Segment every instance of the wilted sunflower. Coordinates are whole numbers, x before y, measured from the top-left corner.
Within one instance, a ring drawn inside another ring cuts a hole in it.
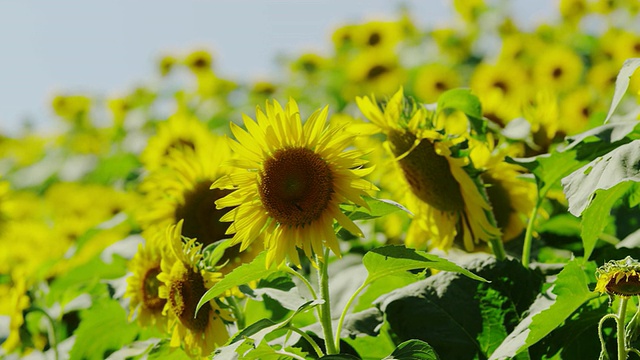
[[[367,118],[379,127],[382,132],[386,134],[388,144],[403,174],[407,189],[406,193],[409,209],[415,213],[406,241],[410,247],[425,247],[430,240],[432,246],[446,249],[450,248],[456,236],[461,236],[466,250],[472,250],[480,240],[487,241],[500,235],[499,230],[489,222],[486,212],[491,211],[491,207],[480,192],[472,177],[463,168],[468,165],[468,158],[454,158],[450,149],[456,141],[446,136],[443,128],[434,128],[434,123],[429,121],[426,109],[404,99],[402,88],[384,105],[379,105],[374,98],[358,97],[357,102],[360,109]],[[459,121],[445,121],[446,126],[452,130],[460,131]]]
[[[597,282],[595,290],[601,293],[606,293],[610,295],[618,295],[628,297],[636,295],[640,295],[640,263],[628,255],[625,259],[619,260],[612,260],[597,269],[596,272]]]
[[[130,319],[137,313],[137,319],[140,324],[144,326],[154,325],[162,330],[166,330],[167,318],[163,313],[167,300],[159,296],[159,288],[161,283],[157,276],[161,273],[161,261],[164,260],[168,264],[172,264],[175,259],[172,253],[167,246],[161,246],[164,240],[159,232],[158,236],[153,238],[144,245],[140,244],[137,252],[131,260],[128,267],[133,274],[127,278],[127,289],[124,297],[130,297]]]
[[[220,274],[205,271],[200,269],[202,244],[197,244],[192,238],[183,243],[181,233],[182,221],[167,228],[166,237],[166,242],[170,243],[176,259],[173,263],[162,258],[161,265],[161,273],[156,277],[161,283],[159,289],[159,297],[167,301],[162,312],[168,316],[169,329],[172,333],[170,347],[179,347],[182,343],[186,352],[193,357],[204,357],[210,355],[216,347],[224,344],[228,340],[229,335],[223,320],[231,320],[230,315],[219,307],[214,299],[206,303],[196,312],[196,306],[206,291],[220,279]]]
[[[280,264],[287,256],[295,265],[300,263],[297,248],[303,249],[307,256],[318,255],[322,260],[324,244],[337,255],[341,255],[333,225],[334,218],[343,227],[355,235],[362,236],[361,230],[338,208],[341,203],[348,201],[361,206],[367,206],[362,197],[376,186],[361,178],[371,172],[371,168],[363,168],[365,161],[359,159],[363,152],[355,150],[345,151],[353,138],[341,128],[325,125],[328,112],[327,107],[313,113],[303,126],[296,102],[291,99],[284,109],[278,102],[266,102],[266,113],[257,107],[257,122],[246,116],[242,116],[248,132],[231,122],[231,129],[238,142],[230,141],[232,148],[241,158],[235,165],[247,171],[225,175],[213,184],[211,188],[234,189],[233,193],[215,203],[218,208],[235,207],[224,216],[221,221],[234,221],[227,232],[234,233],[233,244],[242,243],[241,251],[248,247],[260,234],[264,234],[264,246],[267,251],[267,266],[273,263]]]

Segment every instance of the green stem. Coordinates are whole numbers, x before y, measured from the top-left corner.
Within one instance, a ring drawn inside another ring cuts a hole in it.
[[[533,231],[535,222],[539,209],[541,205],[541,197],[539,197],[530,215],[525,234],[522,256],[522,264],[524,267],[528,267],[530,263],[531,245],[532,247]]]
[[[54,353],[55,360],[59,360],[59,356],[57,346],[57,338],[55,330],[55,323],[52,317],[43,309],[37,306],[33,306],[29,309],[32,311],[36,311],[42,313],[47,319],[50,346]]]
[[[345,306],[343,310],[339,319],[336,331],[335,338],[335,344],[336,348],[340,348],[340,335],[347,313],[356,297],[363,289],[371,283],[369,282],[364,282],[351,296]]]
[[[503,246],[502,239],[497,237],[492,237],[489,241],[492,251],[496,257],[497,261],[502,261],[506,259],[506,253]],[[489,198],[484,184],[479,176],[473,180],[481,195],[488,204],[492,204]],[[487,219],[491,225],[497,229],[498,228],[496,219],[492,209],[485,212]]]
[[[618,360],[627,360],[627,352],[625,332],[625,320],[627,304],[629,298],[625,296],[620,296],[620,305],[618,313],[616,317],[617,329],[617,342],[618,356]]]
[[[616,315],[614,314],[608,314],[604,316],[603,316],[599,322],[598,327],[598,334],[601,346],[601,353],[600,358],[603,359],[609,359],[608,354],[606,347],[606,343],[602,334],[602,327],[604,323],[604,321],[611,318],[616,319]]]
[[[325,301],[321,306],[321,316],[320,320],[323,330],[327,355],[339,354],[333,341],[333,334],[331,318],[331,310],[329,290],[328,273],[328,263],[329,249],[326,247],[323,262],[320,262],[316,256],[316,261],[318,264],[318,277],[321,293],[321,298]]]
[[[324,354],[322,350],[318,344],[306,333],[300,329],[296,327],[289,325],[289,326],[282,328],[285,329],[290,330],[297,333],[309,343],[313,348],[316,353],[320,358],[324,356]]]
[[[307,288],[312,296],[314,300],[319,298],[318,297],[312,285],[311,284],[303,275],[292,269],[288,266],[284,266],[283,269],[290,274],[300,279]]]
[[[238,330],[243,330],[246,326],[244,313],[236,299],[233,295],[229,297],[227,297],[227,299],[228,303],[231,308],[235,318],[236,323],[238,327]]]

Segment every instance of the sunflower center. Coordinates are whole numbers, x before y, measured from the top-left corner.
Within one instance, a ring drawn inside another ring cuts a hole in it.
[[[494,178],[488,173],[484,172],[481,176],[484,183],[490,185],[486,189],[486,191],[490,201],[498,227],[502,229],[506,228],[509,222],[510,214],[514,212],[510,199],[510,195],[500,181]]]
[[[211,306],[208,302],[203,305],[198,312],[197,316],[194,318],[196,307],[201,297],[205,294],[206,290],[204,284],[204,280],[201,274],[193,271],[187,268],[183,278],[172,282],[169,291],[169,300],[171,308],[182,324],[191,330],[201,332],[205,330],[208,323],[209,314],[212,310]]]
[[[448,89],[448,88],[447,84],[442,81],[437,81],[434,86],[435,88],[436,89],[440,91],[444,91]]]
[[[379,33],[375,32],[371,34],[368,39],[368,43],[370,46],[374,46],[380,43],[381,41],[381,36]]]
[[[390,71],[391,70],[387,67],[383,65],[374,65],[367,73],[366,78],[369,80],[373,80]]]
[[[553,69],[552,73],[552,77],[555,79],[559,79],[563,74],[563,69],[559,67],[557,67]]]
[[[181,138],[177,138],[166,147],[164,153],[165,156],[169,155],[170,151],[173,149],[178,149],[189,148],[193,150],[195,150],[195,146],[194,142],[188,139]]]
[[[411,152],[398,162],[412,191],[419,199],[441,211],[460,211],[464,209],[464,203],[458,183],[451,172],[449,163],[446,158],[437,154],[433,145],[428,139],[423,139]],[[410,150],[416,140],[415,135],[409,132],[392,131],[388,134],[394,156],[401,156]]]
[[[509,88],[507,84],[503,81],[502,80],[498,80],[493,83],[493,86],[499,89],[505,94],[507,94],[509,90]]]
[[[259,189],[262,202],[269,215],[282,225],[297,227],[309,224],[320,217],[328,206],[334,192],[332,171],[327,162],[318,154],[307,148],[286,148],[277,151],[265,161],[263,170],[261,174],[261,183]]]
[[[215,201],[229,194],[231,190],[213,189],[209,189],[211,181],[204,181],[197,184],[192,191],[186,193],[184,203],[175,208],[175,220],[185,219],[182,230],[182,235],[191,238],[197,238],[198,242],[206,246],[216,241],[231,237],[225,233],[230,224],[218,221],[229,209],[218,210],[215,206]]]
[[[625,276],[616,283],[615,276],[610,280],[606,286],[606,290],[610,293],[623,296],[632,296],[640,294],[640,279],[638,275],[630,275],[627,277]]]
[[[146,308],[155,311],[161,311],[166,303],[166,299],[160,298],[158,291],[161,282],[157,279],[157,275],[161,272],[160,266],[155,267],[151,268],[145,273],[143,280],[142,289],[143,299],[143,303]]]

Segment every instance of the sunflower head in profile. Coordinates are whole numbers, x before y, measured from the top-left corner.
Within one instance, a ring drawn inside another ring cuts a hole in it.
[[[182,345],[187,353],[194,357],[204,357],[212,353],[216,347],[223,345],[230,337],[224,322],[232,320],[230,314],[219,307],[214,299],[206,303],[196,312],[197,304],[208,289],[212,287],[220,278],[220,274],[202,270],[202,245],[195,242],[195,240],[181,237],[182,220],[176,225],[168,226],[166,233],[166,242],[170,244],[170,248],[177,259],[172,263],[163,259],[161,263],[161,271],[157,278],[161,283],[159,287],[159,297],[165,300],[163,312],[168,318],[168,327],[172,335],[170,343],[171,347],[178,347]]]
[[[166,299],[159,297],[159,288],[161,283],[157,276],[161,273],[161,262],[163,258],[166,263],[171,263],[175,260],[172,252],[168,251],[166,246],[163,246],[163,239],[159,232],[156,236],[144,245],[140,244],[137,252],[131,260],[129,264],[129,268],[132,274],[127,280],[127,289],[124,296],[130,298],[130,319],[137,313],[137,321],[143,326],[155,325],[162,330],[166,329],[167,321],[167,317],[163,314],[163,310],[166,304]]]
[[[617,295],[625,297],[640,295],[640,263],[628,255],[625,259],[619,260],[612,260],[600,267],[596,271],[597,283],[594,291],[602,293],[606,293],[610,295]]]
[[[334,221],[354,235],[362,235],[360,230],[340,209],[339,205],[347,201],[362,206],[367,206],[362,197],[377,188],[361,177],[371,172],[371,168],[363,168],[365,161],[360,159],[362,152],[355,150],[343,151],[350,145],[352,137],[340,127],[326,126],[328,107],[313,113],[303,126],[296,101],[290,100],[284,109],[278,102],[267,102],[265,111],[257,109],[257,122],[247,116],[243,117],[247,131],[231,122],[231,129],[237,140],[229,143],[240,159],[234,163],[245,171],[222,176],[211,188],[234,189],[232,193],[216,202],[218,208],[234,207],[221,220],[231,222],[228,232],[233,234],[233,244],[240,243],[242,252],[263,233],[268,265],[281,263],[287,258],[298,266],[300,262],[297,249],[302,249],[309,258],[316,254],[322,260],[324,246],[330,248],[337,256],[341,254],[333,225]]]
[[[404,97],[402,88],[387,101],[379,103],[374,98],[358,97],[357,101],[359,108],[368,119],[380,128],[387,138],[386,142],[405,183],[405,201],[410,210],[415,214],[406,239],[407,246],[422,248],[430,246],[446,249],[451,247],[455,238],[460,236],[467,250],[473,250],[475,244],[500,235],[499,230],[491,224],[487,214],[492,209],[477,185],[478,179],[471,176],[466,170],[470,165],[468,157],[454,156],[452,149],[463,140],[468,127],[466,118],[463,114],[455,113],[445,119],[437,117],[410,99]]]

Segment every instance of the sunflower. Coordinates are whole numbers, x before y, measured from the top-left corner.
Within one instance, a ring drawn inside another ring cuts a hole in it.
[[[636,295],[640,295],[640,263],[628,255],[625,259],[619,260],[612,260],[600,267],[596,270],[597,282],[595,290],[601,293],[606,293],[610,295],[618,295],[628,297]]]
[[[247,171],[224,176],[213,184],[211,188],[234,189],[233,193],[215,202],[218,208],[235,207],[223,217],[221,221],[234,221],[227,232],[235,234],[232,240],[234,244],[242,243],[241,251],[248,247],[260,234],[264,234],[264,246],[267,251],[267,265],[282,263],[287,256],[294,264],[300,264],[297,248],[302,249],[309,258],[315,254],[323,261],[323,244],[329,247],[336,255],[340,256],[340,250],[333,226],[334,219],[344,228],[355,235],[362,236],[361,230],[340,210],[339,205],[346,201],[367,207],[362,197],[376,188],[362,177],[370,173],[372,168],[362,168],[366,162],[360,159],[362,152],[356,150],[344,151],[350,144],[352,137],[341,128],[325,125],[328,112],[328,107],[314,112],[303,126],[296,101],[291,99],[284,109],[278,102],[266,102],[266,113],[257,107],[257,122],[246,116],[242,116],[248,132],[231,122],[231,129],[238,142],[230,141],[232,148],[242,158],[235,164]]]
[[[552,46],[542,50],[542,54],[535,63],[533,69],[533,78],[538,86],[542,88],[560,92],[569,90],[573,88],[577,85],[581,78],[584,66],[582,60],[578,54],[570,48],[561,46]]]
[[[141,207],[138,218],[141,225],[145,231],[157,232],[184,219],[183,231],[182,236],[194,238],[205,247],[210,244],[228,237],[224,234],[229,226],[219,221],[225,211],[217,210],[214,205],[215,201],[229,194],[228,190],[209,189],[210,184],[229,171],[229,167],[221,167],[222,163],[228,160],[231,156],[230,151],[224,139],[207,133],[207,141],[200,143],[196,149],[186,148],[179,150],[173,150],[165,157],[165,166],[149,173],[140,186],[141,191],[145,194],[145,206]]]
[[[346,66],[348,81],[342,90],[343,98],[350,101],[358,94],[365,93],[373,93],[380,96],[391,95],[405,80],[406,75],[404,70],[400,65],[398,57],[392,52],[378,48],[373,48],[360,52],[349,61]]]
[[[2,344],[2,347],[6,353],[10,353],[16,351],[21,344],[21,334],[20,330],[24,323],[24,311],[28,309],[31,304],[31,301],[27,293],[28,287],[26,281],[26,275],[20,271],[14,271],[11,276],[13,285],[9,288],[7,299],[7,308],[0,309],[0,314],[6,314],[10,315],[9,335]]]
[[[434,103],[443,92],[460,86],[462,82],[459,74],[452,68],[439,63],[433,63],[422,66],[418,70],[413,85],[413,92],[420,101],[427,103]]]
[[[488,241],[492,238],[500,236],[499,230],[490,223],[486,213],[491,211],[491,207],[480,192],[473,179],[465,170],[469,163],[468,158],[454,157],[450,148],[456,144],[456,139],[448,136],[442,128],[435,128],[425,109],[405,99],[401,88],[385,105],[379,106],[374,99],[358,97],[357,103],[364,116],[378,126],[387,137],[387,142],[406,183],[406,200],[409,207],[415,214],[406,239],[407,245],[413,247],[425,247],[429,239],[432,246],[447,249],[451,247],[456,236],[461,236],[466,250],[472,250],[479,240]],[[459,125],[447,125],[451,129],[460,129]],[[459,117],[455,116],[444,123],[449,123]]]
[[[168,154],[174,149],[190,148],[195,149],[212,140],[206,126],[195,117],[180,111],[175,114],[165,121],[159,123],[156,134],[150,138],[145,148],[140,157],[141,161],[146,169],[151,171],[163,166]]]
[[[213,60],[210,52],[206,50],[200,49],[192,52],[183,60],[184,64],[195,74],[200,74],[210,72]]]
[[[144,245],[140,244],[137,252],[129,263],[129,269],[133,274],[127,278],[127,289],[124,296],[130,298],[130,320],[137,311],[137,320],[143,326],[154,325],[163,331],[166,327],[167,323],[167,318],[163,315],[163,310],[167,302],[165,298],[160,298],[159,293],[160,281],[157,277],[161,272],[161,262],[163,258],[169,264],[174,263],[173,255],[166,246],[162,246],[163,240],[159,235]]]
[[[205,357],[212,353],[217,346],[222,346],[230,337],[223,320],[231,320],[230,315],[219,307],[215,300],[205,303],[196,314],[196,307],[199,301],[206,291],[220,279],[220,274],[205,271],[200,269],[202,245],[196,243],[194,239],[188,239],[184,244],[181,236],[183,224],[181,220],[177,225],[172,225],[167,228],[165,241],[169,244],[175,256],[176,260],[172,262],[163,257],[161,264],[161,271],[156,277],[161,283],[158,290],[159,297],[166,301],[162,313],[168,316],[168,327],[172,334],[170,347],[178,347],[183,343],[185,351],[193,357]]]

